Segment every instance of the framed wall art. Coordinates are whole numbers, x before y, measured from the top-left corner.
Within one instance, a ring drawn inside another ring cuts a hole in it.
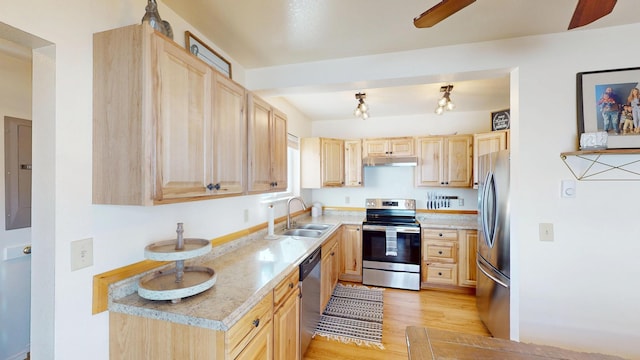
[[[219,54],[208,46],[197,37],[188,31],[185,31],[185,45],[188,51],[197,57],[201,59],[213,67],[220,72],[226,75],[230,78],[232,78],[232,71],[230,62],[225,59]]]
[[[505,109],[507,110],[502,110],[491,113],[492,127],[492,131],[505,130],[510,128],[510,109]]]
[[[640,148],[640,89],[640,68],[620,69],[584,72],[577,73],[577,113],[578,139],[585,133],[607,132],[607,148]]]

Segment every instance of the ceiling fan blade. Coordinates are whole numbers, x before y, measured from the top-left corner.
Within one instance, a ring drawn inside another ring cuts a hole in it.
[[[424,28],[431,27],[455,13],[466,7],[477,0],[443,0],[438,4],[429,9],[414,19],[414,26],[418,28]]]
[[[569,30],[586,25],[603,17],[611,13],[617,1],[618,0],[579,0],[571,20],[568,28]]]

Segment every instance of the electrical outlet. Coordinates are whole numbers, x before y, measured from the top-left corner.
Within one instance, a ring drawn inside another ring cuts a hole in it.
[[[554,235],[553,224],[551,223],[540,223],[539,226],[539,235],[540,241],[554,241]]]
[[[93,265],[93,238],[88,238],[71,242],[71,271],[73,271],[88,267]]]
[[[459,198],[458,201],[458,205],[460,206],[464,206],[464,198]]]
[[[351,197],[347,196],[345,198],[345,204],[349,204],[350,202],[350,198]]]
[[[249,211],[248,209],[244,209],[244,221],[245,223],[249,222]]]

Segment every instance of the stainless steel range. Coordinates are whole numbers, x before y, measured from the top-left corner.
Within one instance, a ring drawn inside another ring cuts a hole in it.
[[[363,248],[363,284],[404,289],[419,290],[420,286],[421,243],[420,226],[416,219],[416,203],[414,199],[366,199],[366,220],[363,224],[362,242]]]

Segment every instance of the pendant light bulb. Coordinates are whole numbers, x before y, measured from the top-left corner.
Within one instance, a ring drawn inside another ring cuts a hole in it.
[[[455,104],[453,102],[449,101],[446,106],[446,110],[450,111],[454,109],[455,108]]]
[[[437,106],[443,107],[447,104],[447,100],[444,96],[440,99],[439,100],[437,104],[439,105]]]
[[[440,106],[438,106],[435,110],[435,114],[440,115],[442,115],[444,111],[444,107]]]

